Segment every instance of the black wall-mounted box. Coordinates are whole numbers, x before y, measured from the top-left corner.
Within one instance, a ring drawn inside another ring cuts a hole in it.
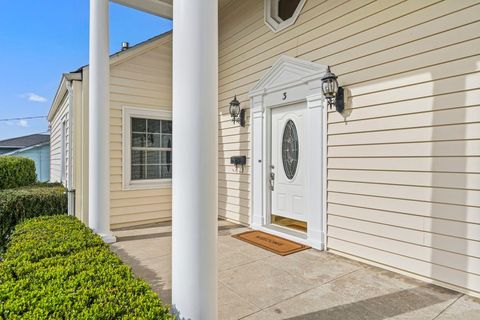
[[[246,156],[232,156],[230,159],[230,163],[234,165],[246,165],[246,160],[247,160]]]

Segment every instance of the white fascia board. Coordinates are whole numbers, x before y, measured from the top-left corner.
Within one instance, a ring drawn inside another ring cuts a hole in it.
[[[80,81],[82,80],[82,76],[81,72],[77,72],[73,73],[63,73],[61,81],[56,93],[52,104],[47,117],[48,121],[52,120],[61,103],[61,102],[67,93],[67,89],[66,82],[69,81]]]
[[[73,80],[80,81],[82,80],[82,74],[80,72],[76,72],[74,73],[64,73],[63,76],[64,76],[66,80],[71,81],[75,81]]]
[[[66,80],[64,75],[62,75],[62,78],[59,86],[56,93],[52,104],[47,117],[48,121],[50,122],[53,118],[59,106],[61,101],[65,95],[66,93]]]
[[[49,140],[48,142],[44,142],[36,145],[31,146],[16,150],[12,151],[8,153],[3,154],[3,156],[15,155],[15,154],[26,151],[40,147],[46,145],[50,144]]]
[[[111,0],[114,2],[126,6],[142,11],[164,18],[171,19],[173,18],[173,7],[172,0],[163,0],[165,1],[157,0]]]
[[[110,56],[110,67],[117,65],[142,54],[155,48],[160,47],[168,43],[171,43],[171,37],[167,37],[172,34],[172,31],[168,31],[158,36],[156,36],[148,40],[131,47],[127,50],[118,52]],[[87,69],[90,66],[86,66]]]

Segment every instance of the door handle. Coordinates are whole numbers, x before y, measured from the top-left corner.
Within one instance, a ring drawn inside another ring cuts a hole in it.
[[[270,190],[273,191],[274,191],[274,187],[275,173],[271,172],[270,175],[270,180],[269,178],[270,184]]]

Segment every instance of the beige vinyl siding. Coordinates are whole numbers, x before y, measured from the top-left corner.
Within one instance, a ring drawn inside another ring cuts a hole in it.
[[[122,133],[123,127],[122,110],[124,106],[165,110],[171,110],[171,71],[172,65],[171,42],[171,34],[157,40],[153,44],[148,44],[148,50],[111,66],[110,101],[110,184],[111,191],[110,204],[110,220],[112,228],[159,222],[171,219],[171,188],[132,190],[123,190],[122,177],[124,171],[122,165],[122,148],[123,142]]]
[[[88,119],[88,77],[89,73],[87,67],[82,71],[83,81],[73,81],[73,95],[72,116],[73,128],[72,151],[74,159],[73,164],[73,183],[75,191],[75,216],[88,225],[88,176],[89,172],[88,163],[88,138],[89,134]]]
[[[232,124],[228,112],[228,103],[236,93],[243,106],[250,108],[247,93],[282,54],[331,66],[350,96],[345,118],[333,111],[328,112],[328,248],[333,251],[429,279],[441,284],[480,294],[480,139],[480,3],[475,0],[449,1],[429,0],[422,1],[308,0],[295,25],[275,34],[263,23],[263,1],[247,0],[232,3],[221,11],[220,19],[219,78],[219,215],[248,224],[250,209],[250,165],[242,175],[233,173],[228,161],[230,155],[250,154],[249,115],[245,129]]]
[[[68,92],[61,102],[59,107],[50,124],[50,142],[51,146],[50,151],[50,181],[55,182],[62,182],[66,184],[64,180],[67,175],[68,165],[69,141],[68,137],[69,131],[68,127],[69,125],[69,105]],[[64,177],[62,177],[62,149],[65,153],[64,164],[66,168]],[[65,133],[64,140],[62,140],[62,130],[64,129]],[[64,141],[65,150],[63,150],[62,143]],[[65,129],[63,126],[63,122],[65,122]]]

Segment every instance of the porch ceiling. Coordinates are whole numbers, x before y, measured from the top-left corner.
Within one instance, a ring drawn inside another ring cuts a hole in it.
[[[169,19],[173,19],[173,0],[110,0],[113,2],[117,3],[139,10],[161,17]],[[222,7],[233,0],[219,0],[219,7]]]
[[[116,3],[117,3],[139,10],[158,16],[169,19],[173,19],[173,0],[111,0]]]

